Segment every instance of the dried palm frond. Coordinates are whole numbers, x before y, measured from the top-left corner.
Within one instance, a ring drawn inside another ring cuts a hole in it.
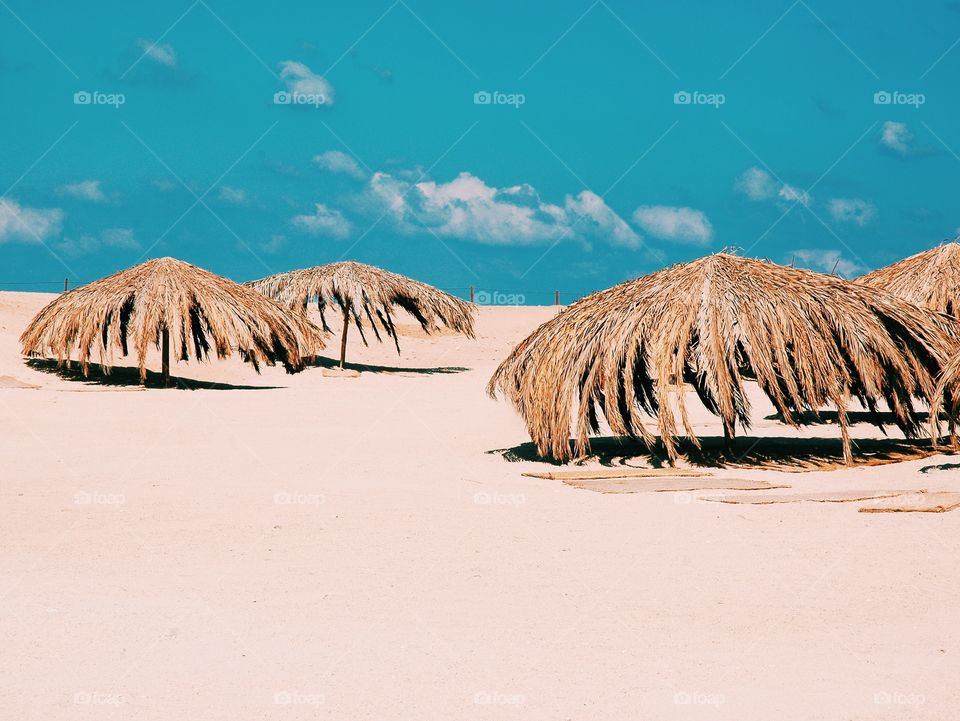
[[[930,417],[932,437],[935,445],[940,441],[940,427],[941,414],[947,415],[949,423],[949,437],[951,445],[955,448],[959,445],[956,433],[956,420],[960,411],[960,353],[957,353],[945,366],[939,378],[930,409]]]
[[[895,295],[921,307],[955,316],[960,316],[960,242],[946,242],[936,247],[909,257],[856,279],[857,283],[863,283]]]
[[[146,380],[146,356],[150,345],[164,349],[164,380],[168,377],[168,349],[172,346],[178,359],[207,359],[212,351],[219,359],[229,356],[235,349],[259,371],[260,364],[282,363],[289,373],[303,368],[303,359],[314,354],[325,346],[324,334],[306,319],[293,314],[257,292],[215,274],[171,257],[151,260],[61,295],[41,310],[20,337],[24,355],[54,355],[61,365],[69,360],[75,348],[84,374],[88,374],[94,347],[106,372],[114,365],[115,349],[127,356],[131,344],[138,357],[141,380]]]
[[[343,313],[343,330],[341,340],[341,367],[344,363],[347,332],[352,318],[366,346],[367,339],[364,333],[364,317],[378,340],[382,341],[381,332],[393,339],[399,355],[399,341],[390,306],[396,306],[410,313],[427,332],[437,330],[441,325],[474,338],[473,308],[469,303],[424,283],[368,265],[347,261],[282,273],[247,284],[289,308],[305,309],[311,301],[316,301],[324,329],[329,330],[325,314],[326,307],[335,302]]]
[[[725,437],[732,438],[737,424],[749,429],[751,409],[744,382],[755,379],[788,424],[797,425],[795,414],[831,405],[837,407],[846,460],[852,459],[845,409],[851,396],[860,400],[879,426],[878,404],[885,402],[905,435],[916,436],[920,426],[913,399],[930,400],[941,368],[957,347],[957,324],[952,318],[923,311],[882,291],[814,272],[721,253],[669,268],[585,297],[536,330],[497,369],[487,387],[492,397],[499,390],[516,405],[540,454],[563,460],[571,458],[570,436],[572,430],[578,457],[588,452],[588,431],[599,432],[598,414],[602,414],[614,435],[635,437],[653,446],[657,438],[640,416],[654,417],[658,433],[671,459],[677,456],[676,438],[680,433],[670,398],[674,394],[683,432],[699,447],[684,401],[684,383],[690,383],[707,409],[722,419]]]

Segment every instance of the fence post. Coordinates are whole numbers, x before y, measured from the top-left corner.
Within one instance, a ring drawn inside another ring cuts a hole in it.
[[[474,288],[471,284],[469,291],[470,297],[470,302],[474,304]]]
[[[555,305],[559,306],[560,304],[560,295],[559,290],[555,290]]]
[[[64,280],[64,285],[63,290],[65,294],[68,291],[69,287],[69,282],[67,277],[65,277]]]

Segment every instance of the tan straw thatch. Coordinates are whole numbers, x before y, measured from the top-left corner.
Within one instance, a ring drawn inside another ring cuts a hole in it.
[[[921,307],[955,316],[960,316],[960,242],[946,242],[936,247],[914,255],[860,277],[856,281],[884,290]]]
[[[260,364],[282,363],[290,373],[302,368],[304,357],[312,355],[325,346],[323,333],[304,318],[296,316],[253,290],[174,258],[159,258],[144,263],[63,294],[41,310],[21,336],[24,355],[54,355],[61,364],[69,360],[75,348],[84,373],[88,373],[94,346],[99,352],[99,361],[109,372],[117,348],[125,357],[131,344],[138,357],[141,380],[146,380],[146,357],[150,344],[162,350],[164,381],[169,377],[169,349],[171,344],[178,359],[187,360],[193,355],[203,361],[213,352],[222,359],[236,350],[259,371]]]
[[[514,349],[493,375],[487,390],[492,396],[499,390],[516,405],[540,454],[563,460],[571,458],[571,430],[576,439],[577,457],[588,452],[588,430],[599,431],[597,413],[603,413],[613,435],[638,437],[652,446],[657,440],[640,415],[652,416],[671,460],[677,457],[676,435],[680,434],[670,398],[675,394],[683,432],[699,447],[684,401],[684,382],[691,384],[706,407],[722,419],[725,437],[732,438],[736,424],[749,429],[750,407],[744,383],[754,378],[789,425],[797,425],[796,413],[831,405],[838,408],[846,460],[852,459],[845,409],[851,395],[872,411],[885,401],[903,432],[914,437],[919,429],[911,398],[930,399],[938,373],[956,347],[956,324],[948,317],[921,311],[894,296],[828,275],[720,253],[633,280],[582,299],[546,323]]]
[[[949,423],[949,438],[951,445],[955,448],[959,446],[956,434],[956,420],[960,411],[960,353],[957,353],[945,366],[942,372],[931,404],[930,415],[932,437],[935,445],[939,442],[941,413],[947,416]]]
[[[329,330],[324,312],[327,306],[335,302],[340,307],[343,317],[340,366],[344,364],[348,328],[352,317],[365,345],[367,344],[362,317],[366,318],[378,341],[382,341],[380,331],[394,340],[398,354],[401,349],[390,308],[396,305],[415,317],[426,331],[436,330],[442,325],[473,338],[473,308],[469,303],[424,283],[362,263],[347,261],[282,273],[249,283],[251,287],[277,300],[286,307],[304,309],[314,299],[317,303],[324,329]]]

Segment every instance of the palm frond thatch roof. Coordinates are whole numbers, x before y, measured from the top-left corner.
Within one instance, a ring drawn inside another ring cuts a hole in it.
[[[958,443],[956,436],[956,423],[960,410],[960,353],[957,353],[944,367],[938,380],[938,384],[933,396],[930,411],[931,430],[934,444],[940,440],[941,414],[945,414],[949,421],[949,433],[951,443],[956,447]]]
[[[131,348],[138,358],[141,380],[146,378],[146,357],[150,345],[159,348],[165,335],[177,358],[206,360],[212,352],[219,358],[229,357],[235,348],[258,370],[261,364],[282,363],[290,373],[303,367],[303,359],[324,348],[325,340],[320,329],[253,290],[185,262],[170,258],[154,259],[63,294],[42,309],[20,337],[24,355],[52,355],[64,364],[75,350],[86,374],[95,348],[106,371],[113,365],[117,349],[125,357]]]
[[[960,242],[947,242],[928,250],[914,255],[860,277],[856,281],[884,290],[921,307],[955,316],[960,316]]]
[[[598,413],[604,416],[613,434],[640,438],[651,446],[659,434],[671,459],[677,457],[676,437],[682,432],[699,445],[688,415],[683,391],[685,382],[691,385],[707,408],[723,420],[725,435],[732,436],[736,425],[749,429],[751,409],[744,382],[754,378],[789,425],[796,425],[796,413],[831,406],[838,408],[846,458],[852,458],[844,411],[851,396],[873,412],[885,401],[905,435],[914,436],[920,431],[912,399],[930,399],[938,373],[956,347],[957,329],[952,319],[923,311],[881,291],[815,272],[719,253],[633,280],[582,299],[536,330],[497,369],[487,387],[492,397],[499,390],[516,405],[540,454],[563,460],[571,458],[570,437],[575,436],[578,457],[588,452],[588,431],[599,432]],[[655,432],[644,424],[643,414],[656,420]]]
[[[411,314],[426,331],[436,330],[442,325],[470,337],[474,337],[473,308],[469,303],[427,284],[373,266],[351,261],[345,261],[278,274],[260,280],[249,282],[250,286],[290,308],[306,308],[311,301],[317,301],[324,329],[329,330],[325,313],[329,305],[335,302],[345,315],[350,314],[366,345],[367,340],[363,330],[365,318],[379,341],[382,333],[393,339],[399,354],[399,342],[391,311],[391,306],[397,306]]]

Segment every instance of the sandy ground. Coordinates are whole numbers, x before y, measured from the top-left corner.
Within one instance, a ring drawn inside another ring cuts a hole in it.
[[[799,503],[751,506],[710,503],[688,493],[606,495],[520,475],[552,467],[488,452],[528,442],[523,424],[506,402],[487,399],[483,388],[497,362],[555,308],[481,308],[477,341],[451,336],[423,338],[408,326],[400,359],[389,345],[364,348],[353,335],[348,356],[358,363],[420,370],[364,373],[358,378],[327,378],[315,367],[293,377],[269,368],[260,377],[236,361],[174,366],[175,375],[241,386],[187,391],[82,383],[25,366],[15,339],[49,295],[0,293],[0,374],[41,388],[0,388],[0,719],[544,719],[670,719],[791,720],[960,719],[960,579],[960,514],[862,514],[849,504]],[[717,474],[790,484],[790,492],[898,488],[960,488],[960,470],[919,470],[959,459],[937,456],[898,464],[808,473],[723,469]],[[755,435],[835,437],[836,425],[806,426],[800,434],[763,417],[773,411],[757,397]],[[701,412],[697,426],[707,436],[720,432],[712,418]],[[855,436],[877,437],[875,429],[858,424]]]

